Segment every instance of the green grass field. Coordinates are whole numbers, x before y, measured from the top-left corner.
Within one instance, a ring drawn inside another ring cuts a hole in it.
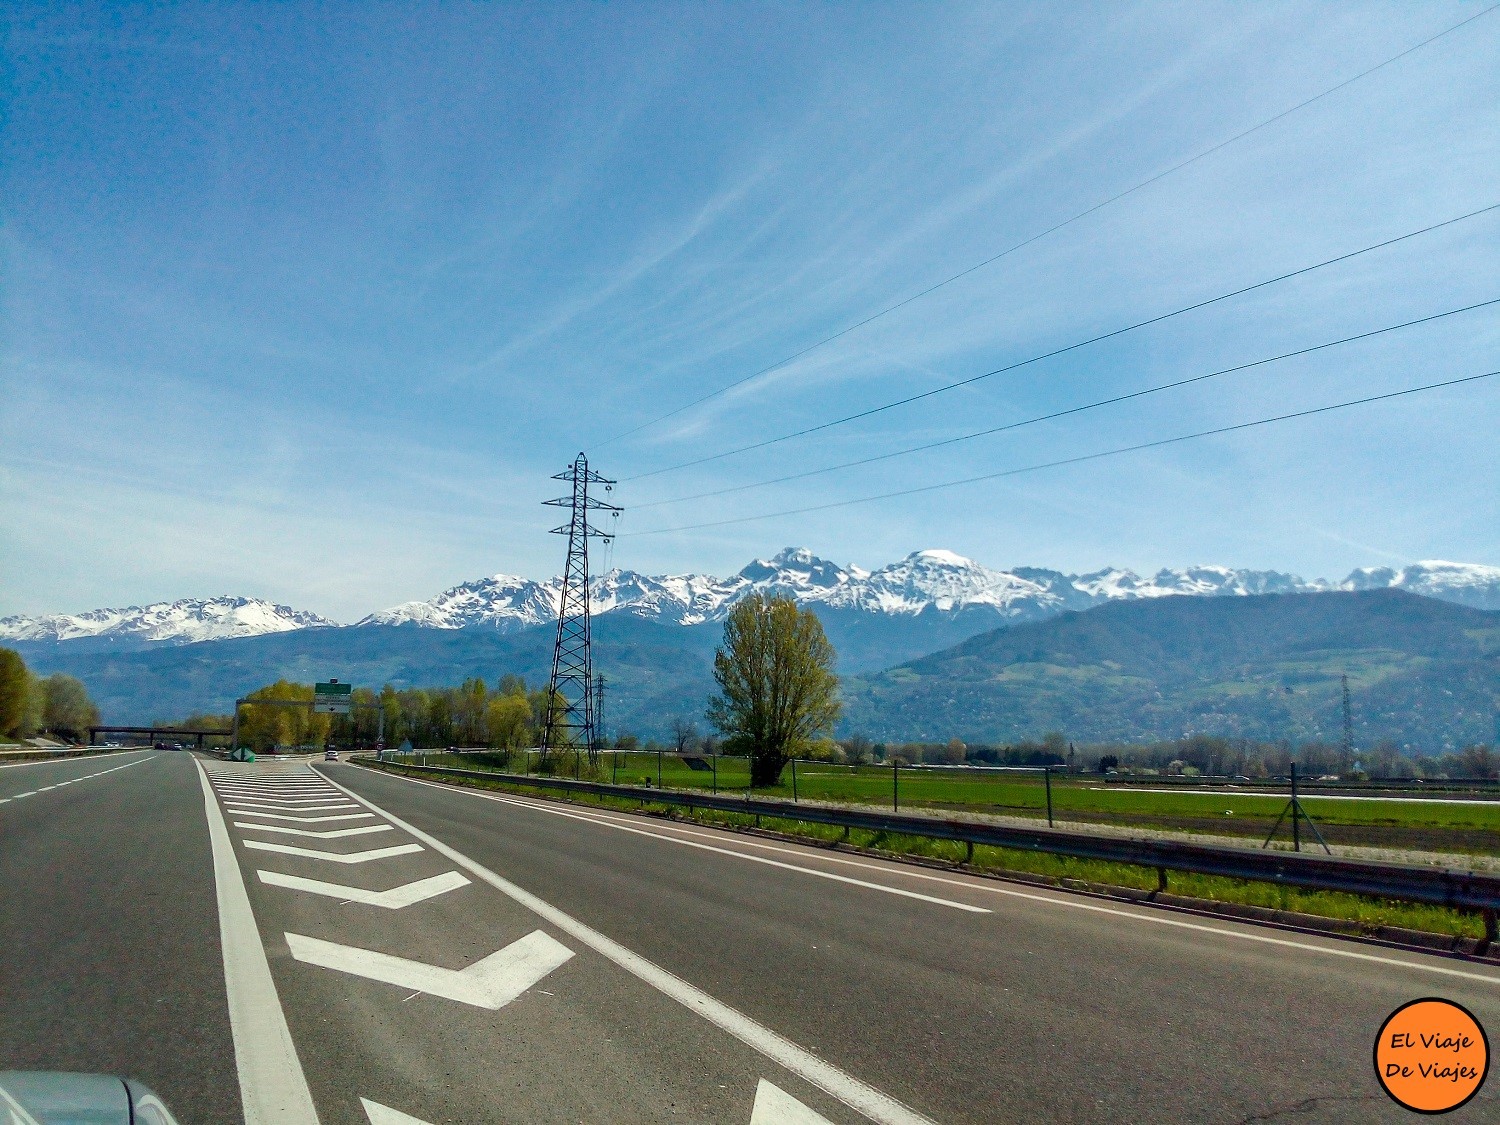
[[[1285,795],[1204,789],[1164,792],[1106,785],[1099,777],[1052,776],[1054,820],[1263,839],[1288,802]],[[1480,855],[1500,855],[1500,802],[1395,799],[1357,800],[1313,796],[1303,798],[1303,805],[1329,843]],[[1046,814],[1046,787],[1041,774],[902,767],[896,795],[901,809],[953,810],[1042,819]],[[718,757],[716,770],[695,770],[674,755],[635,752],[601,755],[595,779],[620,784],[657,786],[674,789],[745,793],[749,787],[748,762],[742,758]],[[893,808],[893,779],[891,767],[798,762],[794,795],[799,799]],[[467,768],[522,769],[519,753],[506,760],[501,754],[452,756],[433,754],[429,763]],[[793,770],[787,767],[778,786],[756,790],[757,795],[793,799]],[[558,763],[561,776],[573,776],[574,760],[565,757]],[[1290,840],[1290,825],[1283,824],[1278,838]],[[1303,827],[1304,842],[1313,844],[1312,835]],[[526,768],[537,768],[534,754]]]

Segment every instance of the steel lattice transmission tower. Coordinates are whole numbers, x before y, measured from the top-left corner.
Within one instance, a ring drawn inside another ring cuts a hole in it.
[[[546,501],[547,505],[571,508],[571,519],[566,525],[553,529],[551,533],[569,536],[559,607],[558,625],[541,744],[543,756],[554,750],[581,748],[593,753],[597,743],[594,717],[589,590],[588,540],[595,536],[609,542],[614,534],[592,526],[587,519],[592,509],[618,513],[621,509],[589,495],[589,485],[603,485],[607,491],[616,483],[589,469],[586,456],[581,452],[569,469],[552,478],[572,482],[572,495]]]

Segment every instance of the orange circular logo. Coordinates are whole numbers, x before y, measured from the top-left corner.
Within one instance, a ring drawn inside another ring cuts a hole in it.
[[[1484,1083],[1489,1068],[1489,1044],[1483,1027],[1465,1007],[1437,997],[1412,1001],[1395,1010],[1382,1025],[1375,1041],[1374,1061],[1377,1077],[1386,1093],[1400,1105],[1417,1113],[1435,1114],[1451,1111],[1467,1103]]]

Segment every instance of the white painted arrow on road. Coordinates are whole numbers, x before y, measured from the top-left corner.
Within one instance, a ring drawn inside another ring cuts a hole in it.
[[[392,826],[385,824],[355,827],[328,831],[307,830],[275,825],[247,823],[235,821],[237,828],[323,839],[331,839],[384,832],[393,830]]]
[[[424,850],[420,844],[408,844],[344,854],[326,852],[287,845],[249,840],[242,842],[249,849],[314,858],[344,864],[358,864],[387,857],[417,853]]]
[[[374,891],[258,869],[257,873],[262,883],[389,909],[399,909],[470,884],[470,880],[454,870],[383,891]]]
[[[494,1011],[503,1007],[575,955],[572,951],[539,929],[462,970],[451,970],[374,951],[290,933],[284,934],[291,953],[297,960]]]
[[[359,1099],[371,1125],[429,1125],[429,1123],[410,1115],[363,1098]]]
[[[827,1119],[812,1110],[768,1081],[762,1079],[758,1082],[750,1125],[832,1125]]]
[[[758,1083],[750,1125],[832,1125],[829,1121],[772,1084],[762,1079]],[[423,1120],[361,1097],[361,1103],[371,1125],[430,1125]]]

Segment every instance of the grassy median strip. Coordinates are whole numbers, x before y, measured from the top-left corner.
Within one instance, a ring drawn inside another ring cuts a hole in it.
[[[960,842],[852,829],[846,838],[842,828],[783,818],[749,815],[652,803],[649,796],[628,798],[556,791],[526,784],[524,780],[439,776],[401,769],[401,764],[385,763],[378,768],[447,784],[519,794],[620,811],[644,813],[669,819],[730,828],[756,827],[812,842],[835,843],[897,856],[918,857],[979,872],[1016,873],[1063,884],[1083,884],[1093,888],[1154,892],[1158,885],[1156,868],[977,845],[971,862],[965,862],[967,848]],[[1168,876],[1171,895],[1270,910],[1296,912],[1349,923],[1372,935],[1385,926],[1452,937],[1483,938],[1483,921],[1473,913],[1408,902],[1172,871]]]

